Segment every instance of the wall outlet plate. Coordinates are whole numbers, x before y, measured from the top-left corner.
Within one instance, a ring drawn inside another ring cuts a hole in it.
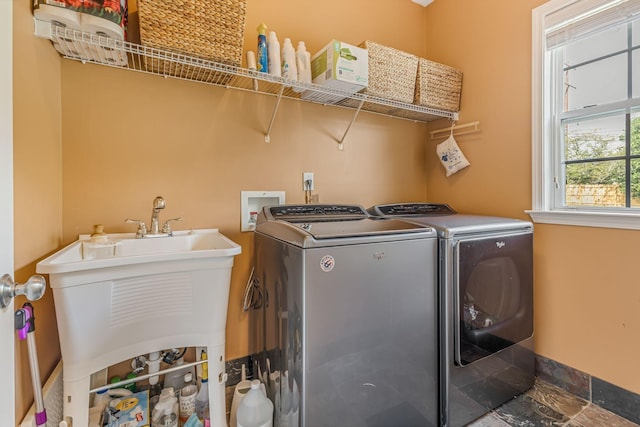
[[[314,176],[313,172],[303,172],[303,191],[311,190],[312,192],[314,189]],[[308,189],[307,185],[307,181],[310,181],[310,185]]]
[[[256,221],[258,213],[266,206],[281,205],[285,203],[285,191],[241,191],[241,231],[243,232],[255,230]]]

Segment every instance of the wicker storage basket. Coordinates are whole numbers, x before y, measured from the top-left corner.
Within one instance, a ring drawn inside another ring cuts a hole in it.
[[[241,65],[245,23],[246,5],[246,0],[138,0],[140,28],[140,39],[143,46],[170,50],[214,61],[237,66]]]
[[[418,57],[402,51],[367,40],[362,43],[358,46],[368,49],[368,57],[369,61],[368,66],[369,73],[368,80],[368,86],[364,91],[364,93],[387,99],[395,100],[411,104],[414,100],[415,87],[418,64]]]
[[[462,72],[452,67],[434,62],[420,57],[419,62],[416,85],[415,96],[415,104],[441,110],[457,112],[460,108],[460,102],[462,82]]]

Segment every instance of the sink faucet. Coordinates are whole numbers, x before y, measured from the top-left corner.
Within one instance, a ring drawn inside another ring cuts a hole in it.
[[[170,223],[176,221],[182,221],[181,217],[166,220],[161,230],[159,226],[159,212],[167,206],[164,198],[158,195],[153,202],[153,208],[150,229],[148,230],[144,221],[133,219],[126,219],[125,222],[130,223],[138,223],[138,228],[136,234],[136,238],[153,237],[163,237],[172,236],[172,232]]]
[[[159,234],[159,212],[166,207],[165,199],[159,196],[154,199],[153,208],[151,220],[151,224],[149,234]]]

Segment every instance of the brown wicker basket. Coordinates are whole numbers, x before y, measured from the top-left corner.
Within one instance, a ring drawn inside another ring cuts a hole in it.
[[[459,111],[460,107],[460,102],[462,82],[462,72],[452,67],[434,62],[420,57],[416,83],[415,98],[415,104],[436,109],[455,112]]]
[[[368,56],[369,60],[368,67],[369,72],[368,87],[363,91],[365,93],[387,99],[396,100],[402,102],[411,104],[414,100],[414,96],[418,63],[418,57],[408,53],[367,40],[362,43],[358,46],[368,49]]]
[[[245,23],[246,7],[246,0],[138,0],[141,44],[144,46],[174,51],[214,61],[237,66],[241,65]]]

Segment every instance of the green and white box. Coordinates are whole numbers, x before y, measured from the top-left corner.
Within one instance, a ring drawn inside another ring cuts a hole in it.
[[[359,47],[336,40],[333,40],[311,58],[312,83],[325,86],[343,91],[347,95],[359,92],[368,86],[368,55],[367,50]],[[316,91],[305,91],[302,95],[302,99],[331,103],[335,103],[347,97],[334,94],[326,94]]]

